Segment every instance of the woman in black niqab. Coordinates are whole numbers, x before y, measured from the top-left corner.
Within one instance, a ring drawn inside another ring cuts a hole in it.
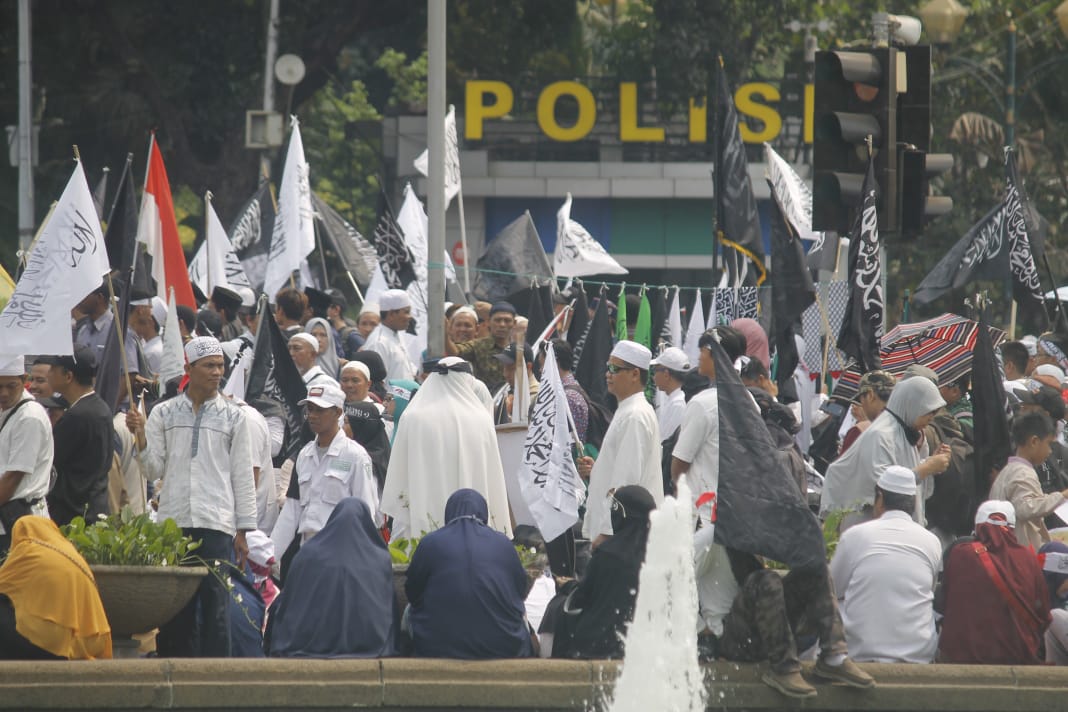
[[[361,499],[349,497],[339,502],[321,531],[301,547],[290,568],[285,588],[271,607],[265,642],[266,654],[273,657],[344,658],[374,658],[395,655],[398,624],[390,554],[366,504]]]
[[[553,657],[587,658],[621,658],[623,654],[623,640],[626,628],[633,619],[641,566],[644,560],[650,524],[649,514],[657,506],[651,494],[641,486],[632,485],[617,489],[612,495],[611,510],[613,536],[594,550],[584,578],[569,591],[555,624],[553,643]]]
[[[390,455],[390,440],[385,429],[385,422],[377,406],[368,402],[345,403],[344,410],[352,439],[364,447],[371,459],[373,474],[378,486],[380,496],[384,485]]]

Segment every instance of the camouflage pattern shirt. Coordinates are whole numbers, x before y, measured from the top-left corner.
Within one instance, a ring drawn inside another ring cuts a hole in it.
[[[482,381],[489,389],[491,393],[504,383],[504,377],[501,362],[493,357],[504,351],[504,347],[497,346],[492,336],[489,336],[454,345],[457,355],[471,363],[475,377]]]

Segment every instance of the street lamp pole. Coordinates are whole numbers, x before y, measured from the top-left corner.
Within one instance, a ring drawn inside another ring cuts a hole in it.
[[[1008,13],[1009,21],[1007,32],[1007,48],[1005,90],[1005,110],[1004,123],[1005,145],[1011,147],[1015,145],[1016,63],[1016,49],[1017,29],[1010,12]]]

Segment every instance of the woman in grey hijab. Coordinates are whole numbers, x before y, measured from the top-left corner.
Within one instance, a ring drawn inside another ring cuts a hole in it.
[[[945,402],[934,384],[926,378],[910,378],[897,384],[891,394],[885,409],[842,456],[828,467],[822,492],[820,510],[821,517],[835,510],[861,511],[872,506],[876,481],[887,466],[896,465],[907,467],[915,473],[919,484],[914,519],[923,524],[923,501],[933,493],[934,483],[930,478],[948,468],[948,449],[943,444],[935,454],[928,457],[928,445],[923,441],[922,431]]]

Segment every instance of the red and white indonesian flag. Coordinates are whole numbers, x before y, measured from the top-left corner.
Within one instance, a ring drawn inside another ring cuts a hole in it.
[[[174,288],[176,303],[196,308],[195,301],[179,236],[169,181],[158,145],[153,138],[150,145],[148,173],[138,223],[137,240],[145,245],[146,252],[152,259],[152,276],[156,283],[157,295],[164,300],[168,298],[168,289]]]
[[[264,288],[272,303],[276,294],[289,280],[294,270],[300,269],[303,261],[315,248],[314,217],[309,178],[309,167],[306,161],[297,117],[293,116],[291,120],[292,131],[279,193],[278,209],[272,234]]]
[[[450,105],[445,120],[445,151],[444,155],[445,191],[445,209],[447,210],[453,199],[461,190],[461,174],[454,105]],[[429,157],[427,149],[412,162],[414,166],[423,176],[429,176]]]
[[[82,166],[79,161],[54,210],[34,243],[25,269],[0,317],[0,354],[9,355],[40,354],[63,355],[74,354],[70,318],[70,311],[91,292],[101,286],[102,280],[109,272],[109,262],[100,223]]]
[[[221,286],[234,291],[241,286],[251,288],[250,282],[234,251],[226,232],[211,202],[207,200],[206,207],[207,214],[205,239],[201,244],[189,266],[189,276],[205,296],[210,298],[215,286]]]
[[[572,199],[571,193],[567,193],[565,202],[557,214],[557,240],[553,258],[555,276],[560,277],[579,277],[600,274],[627,274],[628,270],[623,267],[609,255],[603,246],[592,237],[585,227],[570,218]]]

